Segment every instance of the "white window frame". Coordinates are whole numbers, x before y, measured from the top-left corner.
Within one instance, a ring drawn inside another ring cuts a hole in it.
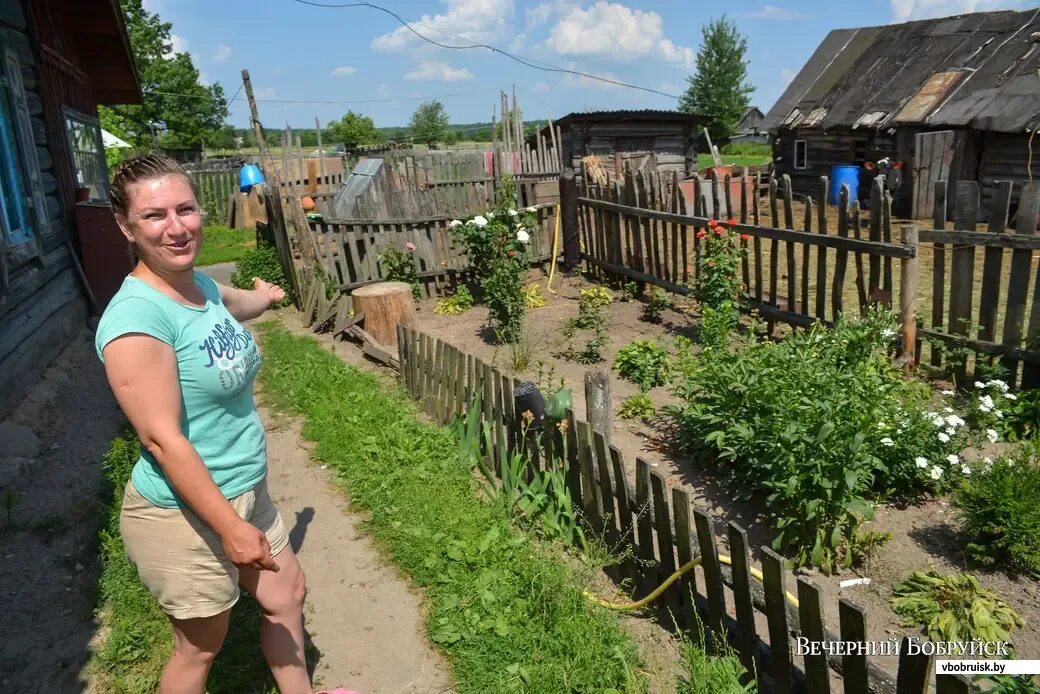
[[[804,170],[808,168],[808,149],[807,140],[803,139],[794,139],[793,164],[793,168],[797,170]],[[801,148],[801,163],[799,166],[799,148]]]
[[[78,186],[89,187],[90,183],[95,183],[94,197],[107,201],[109,188],[108,181],[108,172],[103,139],[99,119],[69,107],[63,107],[63,124],[72,162],[71,163],[76,174]],[[99,149],[96,153],[95,170],[96,181],[86,181],[82,180],[77,153],[78,152],[69,121],[73,121],[81,125],[93,128],[96,132]]]

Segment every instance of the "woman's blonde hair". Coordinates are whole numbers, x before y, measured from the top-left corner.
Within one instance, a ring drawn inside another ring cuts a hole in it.
[[[130,158],[117,165],[110,188],[110,200],[115,213],[126,219],[130,203],[130,194],[129,187],[133,184],[167,175],[181,175],[187,182],[197,200],[199,193],[197,184],[188,172],[175,160],[161,155],[149,154]]]

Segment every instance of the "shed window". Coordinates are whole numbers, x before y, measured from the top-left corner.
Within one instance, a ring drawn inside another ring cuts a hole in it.
[[[107,165],[103,146],[101,130],[97,119],[69,109],[65,109],[65,125],[78,187],[89,188],[91,199],[108,199],[108,184]]]
[[[14,246],[33,240],[28,189],[23,170],[23,164],[19,158],[18,136],[15,127],[15,120],[7,89],[1,89],[0,94],[0,231],[6,235],[7,245]]]
[[[794,169],[807,169],[807,140],[795,140],[794,145]]]

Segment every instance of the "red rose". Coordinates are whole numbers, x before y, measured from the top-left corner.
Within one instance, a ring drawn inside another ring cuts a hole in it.
[[[511,250],[508,252],[508,256],[512,258],[513,257],[515,257],[516,253],[515,251]]]
[[[708,232],[704,230],[699,230],[696,235],[698,239],[702,239],[706,237],[708,234]]]
[[[717,220],[713,218],[709,218],[708,221],[708,226],[711,228],[715,228],[718,224]]]
[[[737,220],[731,217],[727,219],[727,223],[732,226],[737,224]]]
[[[720,227],[716,227],[715,231],[716,235],[720,237],[726,234],[726,230],[724,227],[718,226]]]
[[[750,237],[748,234],[744,233],[743,232],[740,236],[740,239],[746,241],[747,239],[748,241]]]

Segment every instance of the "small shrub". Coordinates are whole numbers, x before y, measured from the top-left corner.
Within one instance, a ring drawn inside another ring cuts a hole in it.
[[[652,418],[656,413],[656,407],[645,392],[640,392],[623,400],[617,412],[619,418],[626,420],[646,420]]]
[[[230,278],[232,286],[242,289],[253,289],[253,278],[258,277],[263,280],[288,290],[288,284],[282,270],[277,250],[263,241],[259,241],[256,248],[247,251],[243,258],[236,264],[236,268]],[[286,298],[275,307],[282,307],[287,306],[292,302],[287,293]]]
[[[537,282],[528,285],[522,289],[522,298],[525,309],[533,309],[542,307],[546,305],[546,300],[544,296],[541,292],[540,286]]]
[[[462,313],[472,308],[474,303],[472,295],[468,288],[461,284],[452,296],[439,299],[436,303],[433,310],[436,315],[454,315]]]
[[[972,538],[965,548],[971,557],[985,564],[1004,563],[1012,569],[1040,577],[1040,505],[1036,502],[1040,495],[1040,467],[1031,458],[1027,450],[1017,456],[1003,458],[992,464],[976,466],[976,470],[955,493],[954,502],[966,532]]]
[[[544,393],[562,390],[565,386],[564,378],[556,374],[555,366],[551,363],[547,365],[544,360],[538,360],[535,365],[537,377],[536,382],[540,391]]]
[[[667,383],[670,375],[670,360],[668,350],[650,341],[644,340],[637,340],[622,348],[616,355],[613,367],[623,377],[637,384],[643,392]]]
[[[525,311],[523,295],[523,278],[524,270],[523,265],[510,259],[495,263],[490,276],[484,281],[485,301],[488,307],[490,324],[499,342],[506,344],[512,344],[518,341],[523,331],[523,323]]]
[[[903,617],[903,626],[921,626],[928,637],[936,642],[967,641],[976,638],[989,642],[1010,642],[1012,629],[1025,625],[1022,617],[991,591],[982,588],[975,577],[967,573],[952,574],[944,576],[931,569],[926,571],[916,571],[906,580],[896,585],[893,590],[892,606],[895,612]]]
[[[585,309],[602,308],[607,306],[613,301],[613,297],[608,290],[600,286],[595,286],[579,291],[579,305],[580,309]]]
[[[606,335],[602,326],[597,326],[594,330],[593,335],[579,352],[572,349],[568,349],[563,356],[577,363],[587,365],[599,363],[603,361],[602,350],[606,343]]]
[[[655,287],[650,293],[647,302],[643,307],[641,317],[646,322],[657,324],[662,321],[662,315],[664,310],[670,308],[672,304],[671,300],[667,293],[660,289]]]
[[[638,294],[638,284],[635,282],[628,282],[623,285],[621,296],[618,301],[625,303],[635,300]]]
[[[393,247],[388,248],[379,258],[384,272],[384,278],[388,281],[397,281],[406,283],[410,285],[414,301],[417,303],[423,299],[414,255],[415,245],[409,242],[404,251]]]

